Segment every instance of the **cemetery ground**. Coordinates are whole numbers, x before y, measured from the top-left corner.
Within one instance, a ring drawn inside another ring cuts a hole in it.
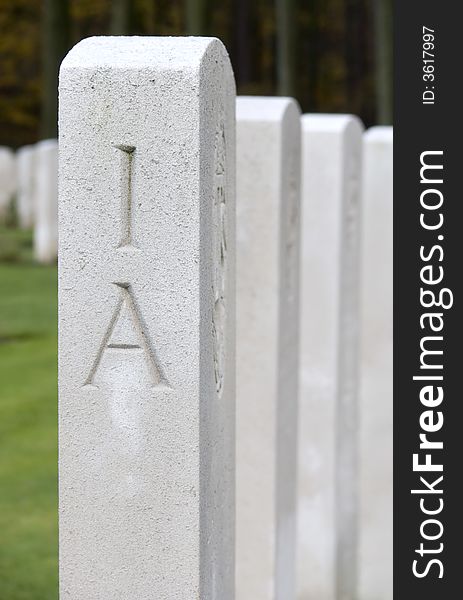
[[[56,266],[46,267],[32,263],[31,234],[12,229],[0,229],[0,510],[0,600],[55,600],[57,596],[57,372],[56,290]]]

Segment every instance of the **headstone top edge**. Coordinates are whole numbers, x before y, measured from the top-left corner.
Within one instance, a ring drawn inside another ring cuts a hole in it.
[[[238,120],[261,121],[272,121],[279,122],[284,120],[288,111],[294,111],[299,116],[302,114],[298,102],[294,98],[288,97],[243,96],[237,96],[236,107],[236,116]]]
[[[365,141],[370,142],[386,142],[388,143],[393,141],[393,126],[373,126],[366,130],[364,135]]]
[[[32,153],[34,152],[35,146],[37,144],[27,144],[17,148],[16,153],[18,156],[20,155]]]
[[[223,46],[222,42],[215,37],[149,36],[94,36],[82,40],[71,49],[61,63],[61,71],[69,69],[118,68],[153,69],[164,68],[197,68],[201,63],[204,56],[213,45]]]
[[[40,141],[36,143],[35,147],[38,149],[56,148],[58,145],[58,140],[54,138],[49,138],[51,139],[45,139]]]
[[[353,126],[361,132],[364,132],[364,126],[361,120],[356,115],[348,114],[335,114],[313,113],[304,113],[301,118],[303,131],[311,131],[342,132]]]

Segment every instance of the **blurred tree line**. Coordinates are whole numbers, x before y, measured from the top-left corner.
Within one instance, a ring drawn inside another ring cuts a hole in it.
[[[219,2],[202,0],[0,0],[0,143],[15,147],[56,135],[56,89],[59,63],[69,48],[83,38],[92,35],[178,35],[189,34],[218,36],[230,51],[239,94],[292,95],[298,99],[304,112],[348,112],[358,114],[367,125],[392,122],[392,0],[223,0]]]

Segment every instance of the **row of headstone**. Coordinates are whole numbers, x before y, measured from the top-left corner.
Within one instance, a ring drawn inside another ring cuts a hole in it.
[[[237,100],[237,333],[236,360],[237,367],[236,424],[236,597],[242,600],[261,598],[295,598],[296,510],[298,381],[300,196],[300,164],[301,148],[299,107],[293,99],[244,97]]]
[[[235,247],[235,93],[231,66],[221,42],[208,38],[93,38],[79,43],[63,61],[60,82],[60,283],[60,588],[66,598],[158,599],[191,598],[230,600],[389,600],[391,596],[390,506],[391,434],[390,343],[391,339],[392,135],[390,128],[372,129],[365,135],[357,117],[301,114],[295,100],[284,98],[238,98],[236,105],[236,252]]]
[[[305,115],[302,119],[303,151],[303,231],[301,281],[302,287],[300,405],[299,432],[298,592],[300,600],[342,598],[355,598],[358,500],[357,429],[358,330],[359,324],[358,308],[360,197],[362,140],[362,125],[355,116]]]
[[[57,140],[45,140],[36,144],[22,147],[15,154],[10,148],[0,147],[0,223],[6,220],[11,205],[14,201],[19,227],[23,229],[34,229],[34,256],[37,261],[43,263],[55,262],[57,255],[57,212],[58,186],[57,182],[58,172],[58,145]]]
[[[4,146],[0,146],[0,224],[4,222],[7,217],[11,202],[16,191],[16,168],[14,152],[9,148]]]
[[[36,168],[36,145],[28,145],[18,149],[16,154],[17,160],[17,192],[16,201],[18,224],[22,229],[32,229],[34,224],[36,209],[35,210]]]
[[[58,145],[57,140],[45,140],[35,145],[35,188],[33,197],[34,223],[34,258],[41,263],[51,263],[56,261],[58,248]]]
[[[364,137],[362,229],[361,348],[359,409],[360,503],[359,532],[359,597],[366,600],[373,599],[385,600],[393,597],[393,571],[392,566],[393,544],[393,307],[393,133],[392,127],[374,127],[367,131]]]

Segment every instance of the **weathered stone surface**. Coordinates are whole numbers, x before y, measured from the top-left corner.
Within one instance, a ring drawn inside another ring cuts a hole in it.
[[[303,115],[302,120],[303,152],[302,170],[303,244],[301,264],[301,395],[299,429],[298,600],[354,600],[356,591],[356,564],[358,501],[357,446],[358,298],[358,247],[359,237],[362,125],[357,118],[346,115]]]
[[[236,587],[238,600],[291,600],[295,598],[295,547],[298,360],[299,312],[300,111],[295,101],[287,98],[239,97],[237,101],[237,568]]]
[[[235,96],[232,70],[221,42],[210,38],[117,38],[90,38],[78,44],[63,61],[60,79],[60,363],[60,595],[70,600],[179,600],[234,599],[234,437],[235,433],[234,274],[234,178]]]
[[[362,298],[361,307],[362,347],[360,401],[361,419],[360,454],[360,545],[359,564],[360,568],[359,597],[363,600],[392,600],[393,596],[393,364],[393,133],[392,127],[373,127],[365,133],[363,146],[364,154],[362,239]]]

